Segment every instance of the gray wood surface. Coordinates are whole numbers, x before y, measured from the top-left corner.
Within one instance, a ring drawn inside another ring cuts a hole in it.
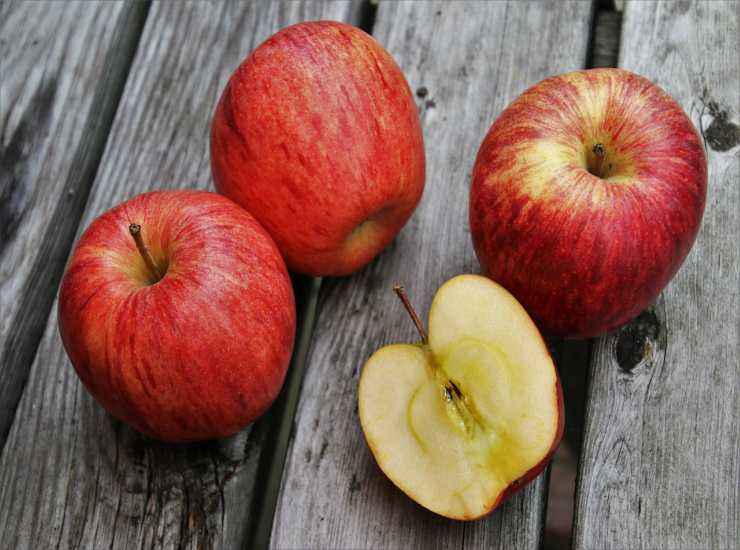
[[[575,548],[606,548],[728,549],[740,547],[740,410],[739,403],[740,357],[738,329],[740,256],[737,239],[740,234],[740,128],[740,64],[738,39],[740,2],[627,2],[621,44],[620,65],[651,78],[677,99],[703,134],[709,162],[708,201],[699,238],[683,267],[656,304],[626,328],[595,342],[590,373],[585,434],[576,504]]]
[[[39,3],[29,2],[2,2],[0,13],[0,312],[0,445],[2,449],[51,308],[59,279],[93,180],[140,32],[146,10],[143,4],[130,5],[102,2]]]
[[[496,115],[524,89],[550,74],[580,68],[585,65],[591,7],[590,3],[526,3],[517,1],[464,3],[380,2],[373,35],[395,56],[414,90],[422,118],[427,156],[427,181],[424,197],[415,215],[387,251],[361,272],[349,278],[324,281],[313,343],[298,408],[270,542],[274,548],[453,548],[457,547],[538,548],[543,520],[546,480],[544,475],[490,517],[474,523],[455,523],[423,510],[394,487],[377,468],[363,438],[357,414],[357,387],[359,371],[369,355],[383,344],[416,341],[414,329],[390,287],[395,283],[404,283],[424,319],[435,290],[452,275],[479,270],[472,247],[467,220],[469,178],[479,144]]]
[[[118,548],[123,549],[239,547],[245,543],[252,515],[251,505],[260,448],[269,427],[260,422],[229,440],[189,446],[170,446],[149,441],[109,417],[85,392],[63,352],[56,325],[56,309],[54,305],[0,461],[0,548]],[[355,12],[351,4],[337,2],[305,3],[164,3],[151,7],[82,222],[82,228],[109,207],[140,192],[156,188],[210,187],[208,140],[210,118],[218,96],[232,70],[255,45],[280,27],[302,19],[328,18],[343,19]],[[76,44],[76,48],[91,48],[91,41]]]

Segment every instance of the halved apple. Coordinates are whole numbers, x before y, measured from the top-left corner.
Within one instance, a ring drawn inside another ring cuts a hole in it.
[[[363,368],[358,391],[360,420],[368,444],[379,466],[392,482],[419,504],[436,513],[454,519],[469,520],[478,518],[492,511],[507,497],[536,477],[544,468],[560,442],[564,424],[561,386],[553,361],[537,328],[525,310],[507,290],[487,278],[473,275],[461,275],[450,280],[437,291],[430,310],[428,342],[422,325],[402,291],[398,291],[422,336],[422,344],[397,344],[384,347],[372,355]]]

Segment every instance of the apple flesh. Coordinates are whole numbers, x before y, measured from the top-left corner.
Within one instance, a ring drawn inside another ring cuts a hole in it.
[[[423,193],[425,161],[422,136],[417,110],[406,80],[391,56],[370,36],[354,27],[334,21],[300,23],[283,29],[254,50],[232,75],[219,101],[212,124],[211,143],[211,163],[216,189],[251,212],[274,238],[291,270],[316,276],[345,275],[360,269],[392,241],[411,215]]]
[[[284,263],[272,239],[251,215],[229,200],[214,193],[190,191],[166,191],[143,194],[113,208],[94,221],[84,233],[74,251],[61,284],[58,313],[59,327],[64,347],[85,387],[111,414],[149,436],[172,442],[203,440],[231,435],[261,415],[276,397],[282,385],[292,350],[295,328],[295,305],[291,283]]]
[[[562,437],[564,418],[560,381],[550,355],[534,323],[513,296],[497,284],[482,276],[465,275],[452,278],[437,291],[430,310],[428,342],[419,345],[405,344],[390,345],[377,351],[364,365],[359,386],[359,415],[366,440],[380,467],[396,486],[424,507],[446,517],[465,520],[476,519],[492,511],[507,497],[536,477],[545,467]]]
[[[558,336],[579,338],[596,336],[624,324],[653,302],[677,271],[690,250],[699,229],[705,202],[707,178],[706,160],[701,138],[678,104],[651,81],[622,69],[594,69],[550,77],[529,89],[504,110],[489,131],[480,148],[473,172],[469,210],[470,226],[475,250],[485,273],[511,291],[544,331]]]

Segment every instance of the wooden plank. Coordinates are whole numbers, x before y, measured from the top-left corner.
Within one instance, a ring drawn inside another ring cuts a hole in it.
[[[580,68],[585,65],[591,7],[590,3],[511,3],[380,2],[374,35],[396,58],[416,93],[424,131],[427,156],[427,185],[422,203],[406,228],[382,256],[354,277],[324,281],[314,335],[272,532],[271,545],[276,548],[452,548],[457,547],[538,548],[543,521],[546,480],[543,476],[483,522],[457,523],[437,517],[419,507],[394,487],[378,469],[364,441],[358,419],[356,390],[361,366],[373,351],[387,343],[416,341],[414,329],[390,288],[395,282],[404,284],[424,317],[436,289],[452,275],[479,270],[468,230],[467,211],[469,179],[477,149],[493,119],[517,94],[549,74]]]
[[[94,178],[146,14],[145,4],[29,2],[4,2],[0,8],[0,38],[2,78],[0,84],[0,303],[0,450],[4,443],[48,317],[59,280]]]
[[[596,341],[590,371],[585,435],[576,503],[575,544],[576,548],[738,548],[740,510],[740,409],[739,405],[740,355],[738,334],[740,254],[738,248],[740,191],[740,103],[740,59],[737,55],[740,4],[733,2],[633,2],[626,5],[619,65],[655,80],[680,103],[703,134],[709,162],[708,196],[702,229],[689,258],[656,304],[623,330]]]
[[[82,388],[62,349],[57,332],[55,307],[50,317],[0,463],[0,548],[201,548],[242,546],[248,534],[256,468],[261,456],[261,444],[269,427],[262,422],[228,440],[183,447],[150,442],[108,416]],[[344,19],[355,9],[350,3],[328,2],[302,3],[155,3],[151,9],[83,220],[83,226],[112,205],[148,189],[182,187],[208,187],[210,179],[208,144],[210,117],[219,94],[230,73],[249,50],[280,27],[302,19],[330,18]]]

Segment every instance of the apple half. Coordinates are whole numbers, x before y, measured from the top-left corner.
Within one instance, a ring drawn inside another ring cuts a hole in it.
[[[428,338],[402,290],[397,291],[416,323],[422,337],[422,344],[397,344],[384,347],[373,354],[363,368],[359,385],[359,416],[367,442],[379,466],[394,484],[419,504],[436,513],[453,519],[472,520],[491,512],[507,497],[535,478],[546,466],[562,437],[564,422],[561,385],[553,362],[538,329],[520,303],[501,286],[482,276],[462,275],[449,280],[437,291],[430,310]]]

